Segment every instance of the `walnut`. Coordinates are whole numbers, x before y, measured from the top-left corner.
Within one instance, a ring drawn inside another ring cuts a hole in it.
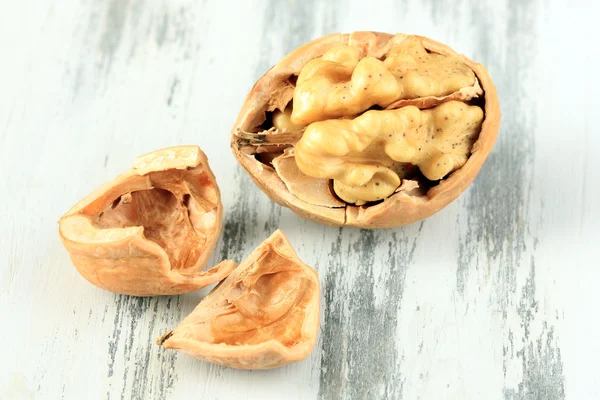
[[[161,150],[138,157],[133,168],[101,186],[70,209],[59,221],[59,231],[61,239],[78,271],[92,284],[113,292],[141,296],[176,294],[194,291],[219,281],[228,275],[235,266],[231,263],[222,263],[207,271],[203,271],[221,231],[222,209],[219,190],[205,154],[196,146],[181,146]]]
[[[283,233],[278,230],[255,250],[223,281],[211,291],[187,317],[173,330],[162,335],[156,342],[166,348],[176,349],[189,355],[210,362],[241,369],[264,369],[277,367],[306,358],[314,348],[318,337],[320,292],[317,272],[300,261]]]
[[[257,82],[245,101],[234,127],[231,142],[234,155],[261,189],[273,200],[307,218],[337,226],[346,225],[368,228],[380,228],[404,225],[430,216],[454,200],[471,184],[494,145],[500,123],[500,111],[495,87],[485,67],[428,38],[401,34],[393,35],[369,32],[325,36],[298,48],[273,67]]]

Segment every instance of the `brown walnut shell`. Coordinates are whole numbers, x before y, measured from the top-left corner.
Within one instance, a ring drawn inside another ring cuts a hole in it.
[[[137,296],[168,295],[191,292],[220,281],[232,271],[236,264],[224,262],[207,271],[203,271],[220,234],[222,223],[222,207],[219,190],[205,154],[196,146],[180,146],[160,150],[138,157],[131,169],[101,186],[71,208],[59,221],[59,234],[75,266],[82,276],[94,285],[113,292]]]
[[[300,261],[283,233],[279,229],[253,252],[228,277],[212,290],[186,318],[174,330],[163,334],[156,343],[170,349],[176,349],[193,357],[213,363],[240,369],[266,369],[278,367],[306,358],[315,347],[319,333],[320,295],[318,273]]]
[[[314,191],[307,189],[306,179],[297,180],[298,170],[282,174],[278,169],[279,165],[270,162],[285,151],[285,157],[289,157],[296,142],[302,133],[291,134],[268,126],[269,115],[276,110],[284,111],[293,97],[296,79],[307,62],[342,44],[347,44],[358,47],[367,55],[382,59],[394,41],[403,36],[374,32],[357,32],[350,34],[333,34],[317,39],[298,48],[284,58],[258,80],[245,100],[232,131],[231,146],[236,158],[258,186],[275,202],[289,208],[302,217],[336,226],[354,226],[364,228],[384,228],[405,225],[429,217],[456,199],[474,180],[495,144],[500,122],[500,110],[495,86],[485,67],[457,53],[449,47],[426,37],[410,36],[418,38],[427,52],[456,57],[473,71],[476,78],[475,85],[444,97],[427,96],[413,99],[401,99],[389,105],[386,109],[413,106],[424,109],[449,101],[455,100],[478,105],[483,109],[484,117],[479,134],[471,149],[465,164],[442,179],[434,182],[414,182],[405,179],[397,190],[390,196],[381,201],[358,206],[353,204],[336,205],[337,199],[331,196],[323,197],[323,182],[316,183]]]

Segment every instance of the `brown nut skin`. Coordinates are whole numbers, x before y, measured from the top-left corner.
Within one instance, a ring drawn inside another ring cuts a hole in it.
[[[317,39],[298,48],[284,58],[258,80],[245,100],[232,131],[231,142],[232,151],[239,162],[249,174],[258,187],[277,203],[291,209],[297,214],[308,219],[335,226],[352,226],[369,229],[397,227],[415,222],[428,217],[437,212],[456,199],[474,180],[494,146],[499,128],[501,116],[496,88],[487,70],[482,64],[476,63],[445,45],[426,37],[418,36],[427,50],[444,55],[456,56],[473,70],[484,93],[484,109],[485,117],[478,139],[473,146],[471,155],[465,165],[428,190],[424,196],[414,196],[402,191],[394,194],[379,204],[368,206],[359,206],[347,205],[343,208],[334,208],[314,205],[301,200],[290,192],[274,170],[258,161],[252,156],[244,153],[239,146],[238,137],[239,132],[249,132],[264,121],[266,111],[285,108],[286,104],[278,104],[273,99],[273,93],[294,90],[285,84],[292,75],[298,75],[306,62],[322,55],[328,50],[337,45],[350,43],[366,48],[369,55],[380,56],[385,53],[386,45],[395,35],[375,32],[357,32],[350,34],[333,34]],[[411,104],[423,107],[428,106],[427,99],[421,100],[400,101],[403,105]]]
[[[160,150],[138,157],[133,168],[101,186],[71,208],[59,221],[59,231],[60,237],[76,268],[85,279],[97,286],[112,292],[137,296],[170,295],[190,292],[220,281],[232,271],[236,264],[229,262],[224,262],[206,271],[202,271],[216,244],[222,225],[222,207],[219,190],[205,154],[196,146],[181,146]]]
[[[157,340],[157,344],[169,349],[175,349],[201,360],[238,369],[271,369],[305,359],[312,352],[318,339],[320,310],[320,290],[318,274],[313,268],[301,262],[282,231],[277,230],[245,259],[226,279],[219,283],[175,329],[164,334]]]

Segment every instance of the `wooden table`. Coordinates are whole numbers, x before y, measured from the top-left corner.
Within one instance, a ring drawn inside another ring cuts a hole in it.
[[[295,0],[245,1],[141,1],[26,1],[4,3],[1,18],[0,138],[1,169],[0,304],[2,354],[0,398],[13,399],[229,399],[375,399],[599,399],[597,368],[600,350],[597,313],[600,275],[600,214],[597,200],[600,196],[600,136],[595,123],[598,112],[597,4],[566,6],[563,1],[384,2]],[[257,78],[289,51],[325,33],[369,30],[422,34],[444,42],[488,67],[500,93],[503,116],[498,143],[473,186],[456,201],[428,220],[404,228],[376,231],[333,228],[306,221],[270,201],[238,166],[229,149],[229,133],[244,98]],[[207,291],[172,297],[136,298],[108,293],[89,284],[75,271],[57,235],[57,219],[74,203],[102,183],[129,167],[137,155],[177,144],[199,144],[208,155],[222,190],[225,213],[223,234],[209,264],[225,259],[241,260],[278,227],[285,232],[303,260],[318,269],[322,285],[322,323],[318,347],[306,361],[271,371],[241,371],[210,365],[158,347],[153,340],[188,315]]]

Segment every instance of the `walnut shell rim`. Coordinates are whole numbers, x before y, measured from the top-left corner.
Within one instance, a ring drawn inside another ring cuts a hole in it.
[[[318,57],[334,46],[351,42],[356,45],[368,48],[372,54],[381,53],[394,35],[376,32],[355,32],[350,34],[332,34],[312,41],[294,50],[268,71],[258,80],[246,98],[232,130],[231,145],[233,154],[259,188],[271,199],[281,205],[289,208],[301,217],[334,226],[350,226],[371,229],[396,227],[413,223],[433,215],[452,202],[471,185],[494,146],[499,128],[501,116],[496,88],[488,72],[485,67],[456,52],[446,45],[422,36],[412,35],[420,39],[427,50],[440,54],[456,56],[473,70],[484,92],[484,110],[485,116],[479,136],[465,165],[428,190],[425,196],[413,196],[401,191],[391,196],[381,203],[369,206],[355,206],[348,204],[343,208],[334,208],[314,205],[301,200],[290,192],[275,171],[242,151],[238,145],[237,132],[246,132],[263,122],[266,110],[283,105],[273,103],[272,96],[290,76],[297,75],[308,60]]]

